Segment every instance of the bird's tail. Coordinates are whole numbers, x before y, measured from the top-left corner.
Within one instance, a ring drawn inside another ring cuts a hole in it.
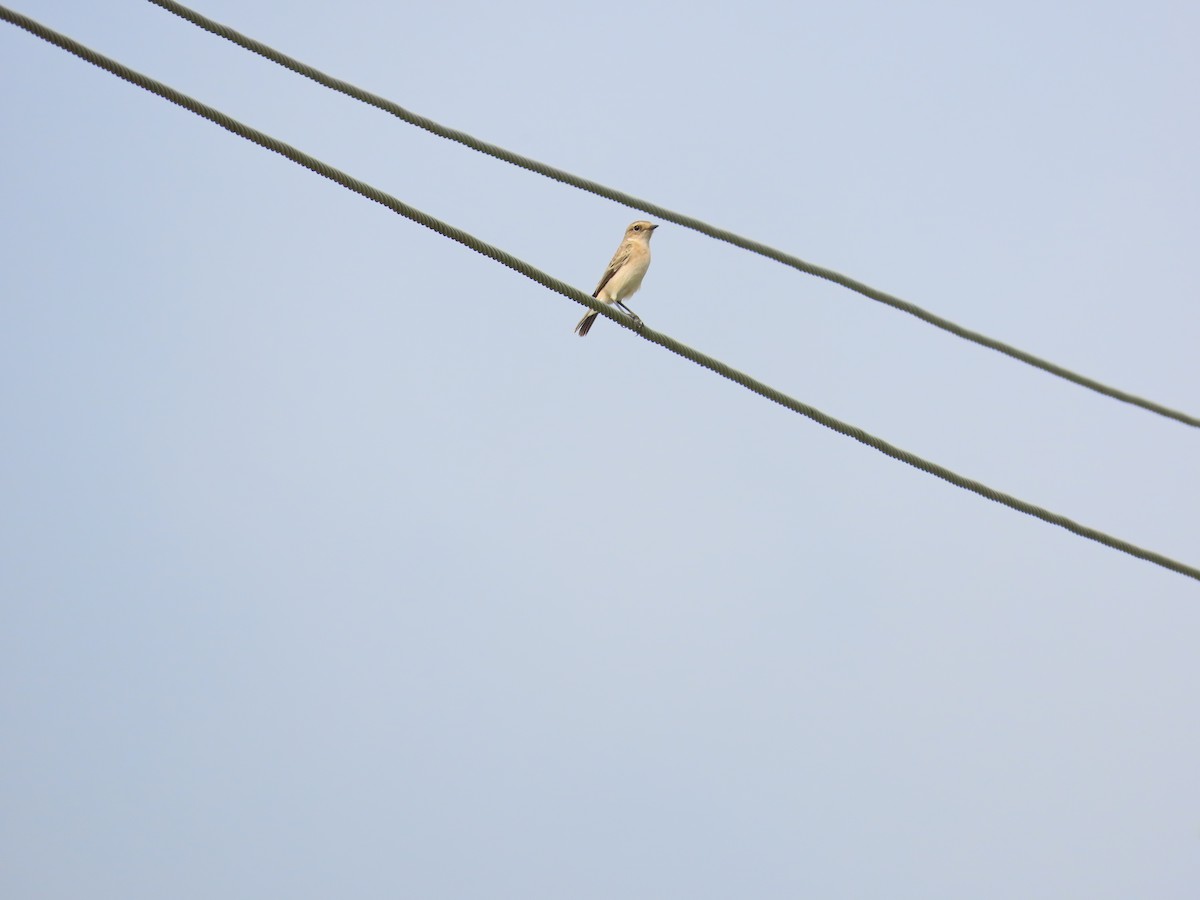
[[[589,310],[576,325],[574,330],[580,336],[586,336],[590,329],[598,314],[597,312]]]

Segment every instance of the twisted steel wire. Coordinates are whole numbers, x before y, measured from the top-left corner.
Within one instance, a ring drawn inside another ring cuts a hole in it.
[[[571,300],[597,312],[648,341],[709,370],[789,410],[905,464],[992,501],[1118,551],[1200,582],[1200,569],[1133,544],[990,487],[895,446],[852,425],[845,423],[669,336],[624,318],[582,291],[493,246],[295,148],[45,26],[24,15],[0,5],[0,18],[86,61],[344,187],[482,255]]]
[[[1200,427],[1200,418],[1105,384],[1016,347],[963,326],[836,271],[806,261],[778,249],[694,218],[513,152],[413,112],[388,99],[331,76],[172,0],[147,1],[209,32],[330,89],[391,114],[405,122],[489,156],[706,235],[842,287],[917,318],[937,328],[1105,396],[1140,408],[1193,427]]]

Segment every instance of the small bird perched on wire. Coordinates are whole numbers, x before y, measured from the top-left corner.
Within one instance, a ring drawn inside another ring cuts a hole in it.
[[[630,315],[636,324],[641,324],[640,318],[622,302],[639,289],[651,260],[649,245],[651,234],[659,226],[640,220],[629,225],[625,232],[622,242],[609,264],[592,296],[606,304],[614,304]],[[573,329],[580,336],[586,336],[599,313],[589,310]]]

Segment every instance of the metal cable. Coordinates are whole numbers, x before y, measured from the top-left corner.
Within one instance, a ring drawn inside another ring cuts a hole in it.
[[[861,295],[906,313],[938,328],[1098,393],[1194,427],[1200,427],[1200,418],[1107,385],[1003,342],[957,324],[915,305],[835,271],[808,262],[777,249],[631,195],[580,177],[484,141],[414,113],[385,98],[333,77],[172,0],[147,0],[153,4],[184,19],[205,30],[333,90],[386,112],[406,122],[500,160],[687,228],[776,261],[800,271],[835,283]]]
[[[587,294],[460,229],[439,220],[283,142],[238,121],[217,110],[97,52],[21,14],[0,5],[0,18],[82,59],[289,160],[509,268],[552,291],[600,313],[622,327],[773,402],[897,460],[978,495],[1108,547],[1200,581],[1200,569],[1150,551],[994,489],[899,448],[856,427],[840,421],[660,332],[630,322]]]

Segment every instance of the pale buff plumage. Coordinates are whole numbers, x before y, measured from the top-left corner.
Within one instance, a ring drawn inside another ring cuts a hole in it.
[[[639,325],[641,321],[623,302],[640,288],[650,262],[649,242],[652,233],[657,226],[648,222],[639,220],[629,225],[620,246],[614,255],[592,296],[604,303],[616,305],[631,316]],[[599,313],[589,310],[573,329],[581,336],[586,336]]]

